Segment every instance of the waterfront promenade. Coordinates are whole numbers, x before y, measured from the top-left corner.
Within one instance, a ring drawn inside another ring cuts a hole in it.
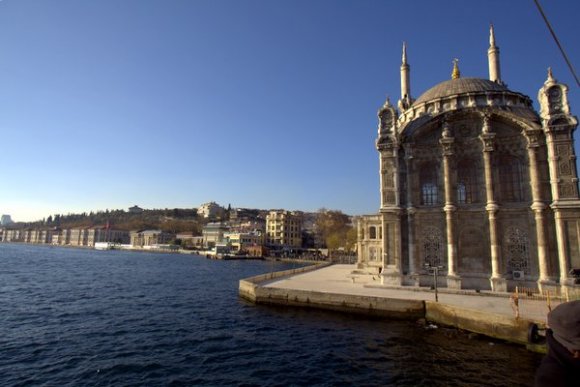
[[[399,288],[382,286],[378,275],[364,274],[353,274],[356,270],[356,265],[332,265],[317,270],[264,282],[261,285],[267,288],[289,289],[339,294],[379,297],[394,299],[435,301],[435,291],[427,289]],[[439,303],[501,315],[508,317],[514,317],[514,311],[508,294],[500,295],[492,295],[485,292],[465,291],[453,292],[441,287],[438,295]],[[528,300],[520,303],[520,317],[541,323],[545,323],[546,315],[548,311],[545,301],[533,300]]]
[[[246,279],[240,281],[240,296],[258,304],[272,304],[326,309],[379,316],[387,318],[416,319],[424,319],[440,324],[454,327],[521,344],[529,344],[530,327],[536,325],[541,328],[545,325],[548,308],[545,300],[520,299],[519,318],[515,317],[513,303],[508,293],[503,294],[462,290],[456,291],[440,288],[436,303],[434,291],[427,288],[399,287],[389,287],[381,285],[379,276],[366,273],[356,269],[356,265],[335,264],[309,267],[282,272],[275,272]],[[557,304],[553,301],[552,308]]]

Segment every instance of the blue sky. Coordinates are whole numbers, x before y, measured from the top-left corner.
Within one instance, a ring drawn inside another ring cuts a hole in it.
[[[399,71],[402,41],[408,44],[412,94],[415,98],[432,86],[450,78],[452,58],[458,58],[462,76],[487,78],[488,23],[493,22],[501,53],[502,77],[510,89],[526,94],[535,101],[550,65],[557,79],[569,85],[569,99],[574,115],[580,112],[579,91],[532,0],[445,1],[247,0],[4,0],[0,4],[0,211],[18,221],[40,219],[51,214],[123,208],[137,204],[145,208],[196,207],[207,200],[239,207],[311,210],[326,207],[352,214],[375,213],[379,207],[378,155],[374,147],[377,123],[376,113],[388,94],[395,101],[400,94]],[[573,63],[580,63],[577,21],[580,2],[573,0],[543,1],[543,6]]]

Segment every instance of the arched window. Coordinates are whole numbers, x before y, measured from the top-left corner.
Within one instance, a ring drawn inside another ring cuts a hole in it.
[[[479,202],[479,196],[480,186],[477,165],[475,161],[471,159],[461,159],[457,165],[458,170],[457,193],[457,202],[460,204],[470,204]]]
[[[369,238],[372,239],[376,239],[376,227],[372,226],[369,229]]]
[[[524,201],[522,174],[522,165],[518,158],[511,156],[504,156],[499,159],[499,182],[500,196],[503,201],[511,202]]]
[[[438,185],[437,172],[436,167],[431,164],[426,163],[421,166],[420,173],[421,199],[421,204],[427,206],[433,206],[438,204]]]

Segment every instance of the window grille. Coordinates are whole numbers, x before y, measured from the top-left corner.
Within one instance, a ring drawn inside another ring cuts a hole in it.
[[[505,239],[505,246],[507,262],[507,268],[509,272],[518,271],[523,271],[527,273],[529,272],[529,242],[527,233],[516,227],[509,227]]]
[[[443,247],[442,236],[441,231],[434,227],[427,227],[424,231],[424,235],[422,245],[423,252],[424,264],[428,264],[431,266],[441,266],[442,262],[443,251]]]

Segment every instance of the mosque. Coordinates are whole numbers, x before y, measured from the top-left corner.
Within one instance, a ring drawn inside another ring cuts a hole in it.
[[[440,270],[439,285],[454,289],[491,290],[497,292],[510,291],[519,285],[543,290],[580,289],[573,269],[580,271],[580,201],[573,134],[578,122],[570,112],[567,96],[568,87],[557,81],[550,70],[538,94],[540,113],[536,112],[529,97],[507,88],[501,78],[499,49],[491,26],[488,54],[489,79],[463,78],[455,61],[451,79],[441,82],[414,99],[410,90],[410,70],[404,44],[401,68],[401,96],[396,108],[388,99],[378,112],[378,137],[376,142],[380,163],[380,209],[378,214],[359,217],[356,222],[358,234],[358,268],[380,272],[381,284],[396,286],[431,286],[434,277],[427,272],[436,267]]]

